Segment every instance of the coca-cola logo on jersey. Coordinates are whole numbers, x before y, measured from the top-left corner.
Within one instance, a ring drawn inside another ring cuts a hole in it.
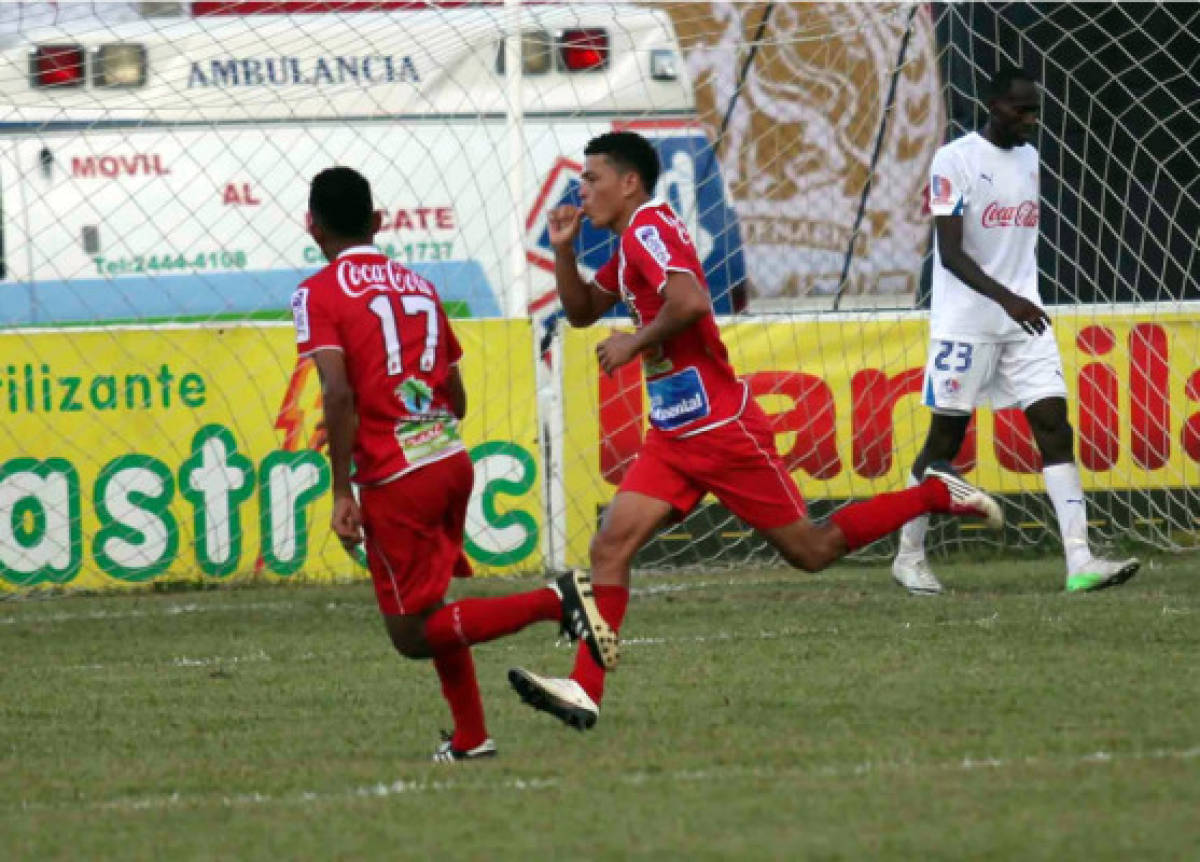
[[[339,285],[346,294],[352,297],[356,297],[373,290],[391,290],[401,293],[418,293],[428,296],[433,294],[432,287],[419,275],[406,269],[395,262],[381,263],[357,263],[351,260],[343,260],[338,263],[336,271]]]
[[[1035,201],[1027,200],[1015,206],[1001,206],[994,202],[990,203],[984,210],[982,214],[982,224],[983,228],[1008,227],[1027,227],[1034,228],[1038,226],[1039,212],[1039,206]]]

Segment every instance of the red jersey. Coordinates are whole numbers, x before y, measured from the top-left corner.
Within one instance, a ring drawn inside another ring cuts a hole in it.
[[[291,300],[300,357],[325,349],[343,351],[358,419],[354,443],[355,483],[369,485],[385,482],[464,449],[456,418],[452,415],[446,384],[451,369],[463,354],[434,287],[426,279],[384,256],[373,246],[351,247],[299,286]]]
[[[692,326],[643,354],[642,361],[650,402],[650,423],[668,436],[691,436],[737,419],[746,405],[747,387],[736,378],[710,306],[709,312]],[[663,292],[670,270],[690,273],[706,294],[709,289],[694,245],[684,225],[665,202],[655,199],[643,204],[634,214],[628,227],[621,235],[617,253],[595,273],[594,282],[603,291],[619,293],[631,311],[639,328],[651,324],[664,304]]]

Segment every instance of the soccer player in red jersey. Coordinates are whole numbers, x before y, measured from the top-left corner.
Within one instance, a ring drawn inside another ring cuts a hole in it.
[[[647,139],[628,131],[603,134],[587,144],[581,191],[583,207],[559,206],[549,216],[550,240],[554,247],[557,290],[568,321],[579,328],[590,325],[623,298],[638,325],[635,333],[614,332],[596,347],[600,368],[607,374],[640,357],[650,398],[650,427],[640,453],[623,480],[590,547],[594,592],[600,613],[615,632],[622,624],[629,596],[630,566],[635,553],[669,520],[686,515],[708,491],[765,537],[789,564],[812,573],[901,527],[908,520],[933,511],[982,517],[995,529],[1004,523],[1000,507],[991,497],[959,478],[945,462],[931,465],[918,486],[843,507],[824,523],[809,521],[801,494],[777,454],[769,421],[732,369],[715,321],[703,269],[684,225],[664,201],[651,197],[659,172],[657,153]],[[581,730],[595,725],[607,672],[587,650],[579,650],[570,679],[548,678],[517,667],[509,672],[510,683],[525,702]],[[583,216],[619,235],[618,252],[586,282],[578,270],[574,244]]]
[[[309,200],[310,233],[330,264],[301,284],[291,299],[300,356],[313,358],[320,374],[332,472],[332,528],[348,551],[363,541],[377,599],[392,644],[406,658],[432,658],[454,721],[454,731],[435,752],[434,761],[447,762],[491,756],[497,751],[487,732],[470,647],[519,630],[536,621],[559,621],[567,635],[589,645],[597,662],[610,668],[617,661],[615,636],[598,613],[587,574],[573,571],[545,588],[511,596],[443,601],[452,576],[471,574],[463,550],[464,525],[475,472],[458,430],[468,403],[457,363],[463,353],[432,283],[383,255],[371,242],[380,225],[367,181],[351,168],[337,167],[320,172],[312,181]],[[357,500],[351,481],[361,489]]]

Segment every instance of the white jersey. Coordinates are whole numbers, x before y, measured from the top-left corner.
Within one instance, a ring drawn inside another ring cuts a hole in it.
[[[974,131],[937,149],[930,169],[929,204],[933,216],[958,215],[963,216],[963,249],[984,272],[1014,293],[1042,305],[1038,289],[1037,254],[1039,211],[1038,153],[1028,143],[1006,150],[997,147]],[[1000,305],[976,292],[943,266],[935,240],[935,260],[932,274],[931,335],[933,339],[981,342],[1016,341],[1028,337],[1024,330],[1004,312]]]

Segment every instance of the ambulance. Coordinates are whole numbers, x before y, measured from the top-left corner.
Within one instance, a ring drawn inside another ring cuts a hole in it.
[[[335,164],[353,165],[371,181],[383,222],[379,247],[435,283],[453,315],[464,317],[547,315],[554,311],[552,258],[544,219],[549,208],[577,197],[583,147],[596,134],[619,128],[639,130],[656,143],[664,169],[658,190],[685,219],[700,250],[718,312],[733,312],[744,293],[745,267],[739,230],[711,146],[697,120],[695,98],[668,14],[633,4],[196,3],[175,5],[177,14],[83,21],[8,34],[0,48],[0,327],[88,323],[237,319],[285,316],[293,287],[324,263],[305,225],[308,182],[318,171]],[[598,268],[615,249],[611,235],[587,226],[579,241],[584,268]]]

